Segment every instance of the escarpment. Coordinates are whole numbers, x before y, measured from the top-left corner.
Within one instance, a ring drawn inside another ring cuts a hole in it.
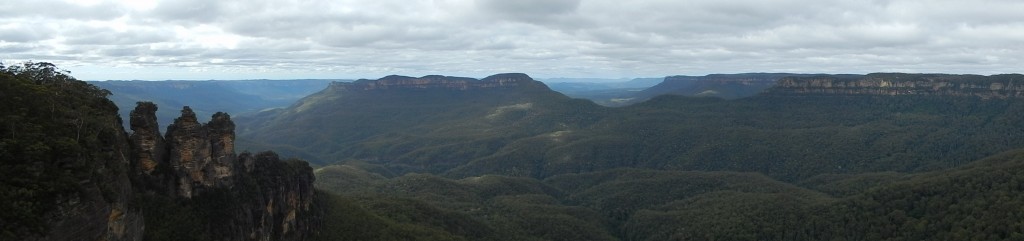
[[[922,74],[897,74],[872,74],[861,76],[836,76],[828,75],[805,77],[788,77],[780,79],[774,87],[765,92],[771,95],[793,95],[814,94],[837,95],[926,95],[949,96],[965,96],[978,97],[984,99],[994,99],[1019,98],[1024,97],[1024,75],[1012,74],[986,76],[974,75]]]
[[[196,229],[204,230],[210,240],[304,240],[314,231],[316,222],[313,210],[313,171],[305,162],[298,160],[282,160],[272,152],[236,154],[234,150],[235,126],[227,113],[216,113],[207,124],[199,123],[190,107],[185,107],[173,124],[169,125],[165,136],[160,137],[155,115],[156,105],[141,101],[131,114],[133,171],[136,176],[136,188],[148,195],[148,200],[169,200],[191,206],[202,211]],[[162,206],[150,205],[146,211],[161,212]],[[170,220],[152,220],[153,223],[174,221]],[[207,212],[218,214],[208,216]],[[167,219],[164,214],[160,219]]]
[[[388,76],[375,80],[362,79],[351,83],[335,82],[330,85],[330,88],[336,89],[353,90],[376,90],[399,89],[447,89],[460,90],[514,88],[514,87],[544,85],[524,74],[518,73],[509,73],[493,75],[479,80],[471,78],[434,75],[429,75],[417,78],[413,77],[393,75]]]

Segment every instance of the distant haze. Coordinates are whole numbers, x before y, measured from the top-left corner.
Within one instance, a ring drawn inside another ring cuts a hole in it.
[[[829,73],[907,72],[996,74],[1019,72],[1024,63],[1024,1],[989,0],[963,1],[945,0],[827,1],[815,0],[687,0],[612,1],[608,0],[441,0],[426,1],[390,0],[311,0],[307,1],[267,0],[121,0],[31,0],[0,3],[0,61],[9,64],[26,61],[52,62],[84,80],[131,79],[242,79],[377,78],[392,74],[415,76],[442,74],[477,78],[504,72],[522,72],[538,78],[624,78],[754,72]]]

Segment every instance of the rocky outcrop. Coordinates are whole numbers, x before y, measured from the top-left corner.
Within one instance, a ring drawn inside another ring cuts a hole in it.
[[[131,136],[133,162],[132,166],[137,184],[136,188],[148,195],[157,195],[199,207],[218,206],[216,221],[207,221],[210,240],[303,240],[308,238],[317,227],[316,215],[313,210],[313,172],[306,162],[298,160],[282,160],[271,151],[253,155],[246,152],[236,156],[234,148],[235,125],[227,113],[215,113],[207,124],[199,123],[190,107],[184,107],[181,115],[167,129],[166,136],[160,137],[155,115],[156,106],[147,102],[140,102],[131,116],[131,125],[134,132]]]
[[[130,115],[130,127],[132,131],[130,139],[134,145],[132,149],[132,159],[134,160],[132,168],[136,175],[152,175],[159,161],[165,160],[166,156],[166,146],[163,139],[160,135],[159,128],[155,114],[157,110],[157,106],[150,102],[140,102]]]
[[[156,105],[150,102],[139,102],[136,107],[130,113],[129,121],[132,132],[129,138],[131,146],[130,165],[134,185],[136,185],[138,190],[157,191],[166,192],[170,189],[169,176],[162,172],[157,171],[157,166],[167,166],[167,145],[160,133],[160,128],[155,114],[158,109]]]
[[[0,111],[4,128],[0,128],[0,196],[0,240],[66,241],[213,240],[304,240],[318,227],[313,202],[313,172],[305,162],[298,160],[281,161],[271,152],[254,156],[236,157],[234,147],[234,124],[226,113],[217,113],[207,125],[198,123],[193,112],[186,107],[176,122],[169,128],[166,136],[161,136],[156,114],[157,106],[147,102],[138,103],[130,115],[131,136],[126,132],[117,107],[107,97],[112,93],[65,75],[50,63],[28,64],[22,67],[8,69],[0,65]]]
[[[239,171],[239,180],[251,181],[253,185],[246,185],[250,189],[240,191],[245,192],[246,200],[238,210],[231,226],[240,228],[237,233],[226,235],[234,240],[306,240],[315,232],[315,228],[319,227],[318,216],[313,210],[314,196],[313,182],[314,178],[312,169],[306,162],[294,159],[290,160],[281,160],[274,152],[265,152],[254,155],[247,153],[242,153],[238,158],[244,169]]]
[[[232,184],[232,177],[235,171],[233,166],[235,161],[233,146],[234,136],[234,125],[226,113],[216,113],[208,124],[204,125],[198,122],[194,113],[187,105],[182,111],[182,115],[169,126],[165,137],[168,143],[169,154],[167,164],[172,168],[177,195],[182,197],[189,198],[204,189],[217,188],[230,188]]]
[[[463,90],[480,89],[503,88],[510,88],[522,86],[544,85],[534,80],[525,74],[517,73],[508,73],[493,75],[480,80],[470,78],[433,75],[429,75],[417,78],[413,77],[392,75],[376,80],[370,80],[364,79],[349,83],[341,82],[335,82],[331,84],[329,88],[349,90],[375,90],[398,89],[442,89]]]
[[[827,75],[808,77],[788,77],[779,80],[775,86],[766,92],[771,95],[791,95],[814,94],[841,95],[928,95],[951,96],[971,96],[986,99],[1024,98],[1024,75],[1013,74],[988,76],[972,75],[920,74],[870,74],[863,76],[833,76]]]

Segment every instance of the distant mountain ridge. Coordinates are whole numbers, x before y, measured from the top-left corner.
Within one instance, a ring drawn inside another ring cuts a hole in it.
[[[776,95],[793,94],[859,95],[929,95],[952,96],[972,96],[987,99],[995,98],[999,99],[1024,97],[1024,75],[1018,74],[1007,74],[986,76],[978,75],[920,74],[884,73],[875,73],[861,76],[851,75],[790,76],[780,79],[775,87],[771,88],[767,93]]]
[[[329,88],[336,88],[350,90],[376,90],[399,89],[450,89],[463,90],[493,88],[508,88],[523,85],[544,85],[535,81],[525,74],[518,73],[496,74],[480,80],[471,78],[434,75],[429,75],[417,78],[407,76],[391,75],[376,80],[362,79],[350,83],[340,82],[332,82]]]
[[[250,148],[275,147],[285,155],[298,156],[317,163],[350,158],[367,158],[393,162],[397,168],[419,171],[441,171],[464,164],[470,157],[496,151],[516,139],[576,129],[590,124],[603,108],[588,101],[572,99],[550,89],[544,84],[524,74],[495,74],[479,80],[470,78],[437,76],[412,77],[402,76],[390,76],[375,80],[361,80],[350,83],[333,83],[328,88],[299,100],[290,107],[264,112],[248,117],[236,118],[242,128],[239,139]],[[391,146],[390,143],[415,142],[438,143],[431,149],[419,144]],[[419,162],[433,159],[446,160],[442,163]],[[294,145],[303,142],[311,145]],[[374,143],[387,144],[382,147]]]
[[[742,73],[740,74],[712,74],[704,76],[687,76],[683,75],[669,76],[661,83],[636,94],[629,103],[638,103],[660,95],[669,94],[687,96],[710,97],[717,97],[725,99],[734,99],[748,97],[756,95],[762,91],[773,86],[780,79],[784,77],[795,76],[800,76],[803,74],[781,73]]]
[[[791,76],[804,76],[808,74],[776,73],[740,73],[738,74],[711,74],[703,76],[674,75],[661,78],[657,83],[640,89],[632,88],[606,89],[591,90],[586,88],[597,84],[585,85],[578,83],[563,83],[554,89],[574,97],[589,99],[601,105],[615,107],[626,106],[640,103],[661,95],[675,95],[697,97],[712,97],[726,99],[736,99],[754,96],[771,87],[781,78]],[[645,82],[655,79],[636,79]]]
[[[238,116],[256,112],[267,108],[286,107],[297,100],[322,89],[335,80],[315,79],[298,79],[296,80],[226,80],[192,81],[175,80],[159,81],[90,81],[89,83],[108,90],[113,94],[110,98],[119,108],[119,114],[123,117],[129,116],[129,111],[134,108],[137,102],[144,101],[152,102],[162,107],[156,114],[158,120],[162,123],[171,123],[180,114],[176,111],[187,105],[196,112],[201,121],[209,121],[206,118],[217,112],[228,112]]]
[[[593,82],[583,82],[591,79],[551,79],[543,80],[551,89],[559,92],[571,97],[591,100],[598,104],[605,106],[620,106],[622,100],[627,99],[634,94],[663,82],[664,78],[637,78],[629,80],[614,82],[609,82],[605,79],[590,80]]]

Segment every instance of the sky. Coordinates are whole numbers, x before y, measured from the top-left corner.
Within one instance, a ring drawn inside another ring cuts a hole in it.
[[[534,77],[621,78],[754,72],[841,73],[895,72],[984,74],[1019,73],[1024,65],[1024,1],[1008,0],[603,0],[123,0],[0,0],[0,62],[9,65],[27,61],[52,62],[82,80],[247,79],[281,79],[318,78],[337,79],[376,78],[393,74],[416,76],[435,74],[472,77],[511,72],[526,73]]]

